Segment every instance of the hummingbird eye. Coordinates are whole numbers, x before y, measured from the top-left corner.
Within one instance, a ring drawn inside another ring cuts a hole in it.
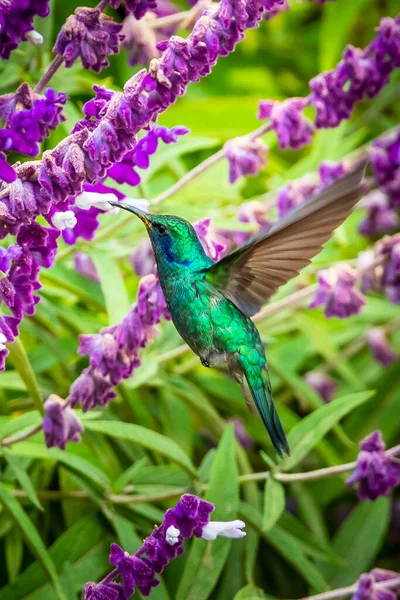
[[[167,233],[167,229],[164,225],[160,224],[155,226],[159,234],[161,235],[165,235]]]

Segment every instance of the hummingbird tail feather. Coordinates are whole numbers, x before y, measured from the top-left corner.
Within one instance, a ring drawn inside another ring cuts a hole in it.
[[[261,373],[256,378],[250,374],[241,360],[244,374],[251,396],[265,426],[267,430],[277,454],[282,457],[284,453],[290,454],[289,446],[282,426],[274,403],[272,398],[272,394],[269,380],[268,373],[265,367],[261,369]]]

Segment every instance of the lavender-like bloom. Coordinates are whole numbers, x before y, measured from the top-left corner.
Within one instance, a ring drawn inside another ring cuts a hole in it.
[[[357,466],[354,472],[346,482],[348,486],[358,484],[358,495],[361,500],[369,499],[374,500],[381,496],[388,496],[392,488],[400,484],[400,461],[393,457],[386,455],[384,451],[386,447],[382,439],[381,433],[379,430],[372,433],[363,440],[360,444],[361,450],[357,459]]]
[[[51,394],[44,404],[45,414],[43,418],[43,430],[47,447],[58,447],[64,451],[67,443],[70,441],[78,442],[81,438],[80,434],[83,430],[83,426],[73,410],[68,407],[64,407],[64,402],[58,395]]]
[[[238,179],[243,176],[254,175],[260,172],[266,163],[268,147],[259,139],[252,139],[247,136],[227,141],[224,147],[224,153],[229,163],[229,179],[230,183],[234,183]]]
[[[385,367],[389,366],[397,360],[397,355],[390,346],[387,339],[385,332],[382,328],[376,327],[368,330],[366,337],[368,344],[375,359]]]
[[[159,584],[156,575],[161,573],[170,561],[183,553],[183,541],[193,536],[210,540],[215,540],[218,535],[233,538],[240,538],[247,534],[241,529],[246,525],[238,520],[226,523],[210,521],[210,514],[214,509],[214,505],[189,494],[184,494],[174,508],[167,510],[162,524],[154,529],[151,535],[145,539],[140,549],[133,556],[126,553],[115,543],[111,544],[110,563],[116,568],[98,584],[91,582],[87,583],[84,588],[84,600],[128,600],[134,592],[135,588],[144,596],[148,596],[153,588]],[[114,582],[116,578],[120,579],[121,583]]]
[[[34,32],[33,25],[33,20],[36,15],[43,17],[47,16],[50,12],[49,5],[49,0],[13,0],[11,1],[3,0],[0,4],[0,58],[7,59],[10,57],[11,51],[18,47],[19,43],[25,39],[29,40],[30,36],[29,34]]]
[[[389,581],[394,578],[398,577],[398,573],[382,569],[374,569],[369,573],[365,573],[361,575],[358,581],[358,587],[356,593],[352,596],[351,600],[396,600],[398,590],[381,589],[377,589],[375,585],[376,583],[384,581]]]
[[[236,439],[243,448],[247,449],[251,449],[254,445],[252,438],[250,437],[241,420],[237,418],[233,417],[226,420],[227,423],[233,423],[234,432]]]
[[[305,375],[305,380],[308,385],[326,402],[330,402],[332,400],[333,396],[336,391],[338,384],[333,378],[322,372],[316,371],[311,371]]]
[[[77,58],[81,57],[82,65],[85,69],[92,69],[97,72],[109,65],[108,56],[119,52],[119,44],[123,38],[120,34],[122,26],[96,8],[77,7],[73,16],[69,17],[59,33],[53,49],[54,53],[62,55],[67,67],[71,67]]]
[[[62,110],[67,98],[65,93],[57,93],[49,87],[43,95],[34,93],[28,84],[22,83],[15,94],[8,94],[0,97],[0,118],[3,122],[3,129],[0,129],[0,149],[8,151],[16,151],[29,156],[36,156],[39,152],[39,143],[49,136],[51,130],[56,129],[61,122],[66,120]],[[15,180],[16,176],[15,172],[11,176],[9,165],[5,164],[0,168],[0,177],[6,181]]]
[[[307,103],[307,99],[299,98],[292,98],[282,102],[278,101],[261,101],[259,107],[258,118],[263,120],[266,119],[271,119],[272,126],[277,136],[281,150],[289,148],[296,150],[311,143],[314,131],[314,128],[311,122],[303,116],[303,110]]]
[[[253,224],[257,225],[259,229],[267,230],[272,225],[272,221],[267,217],[268,209],[263,203],[255,200],[243,203],[238,210],[237,217],[239,222]],[[233,240],[236,245],[240,245],[249,239],[255,233],[249,232],[234,231],[233,234]],[[224,232],[224,236],[227,235],[230,237],[229,232]]]
[[[379,272],[378,276],[380,279],[380,286],[385,292],[390,301],[394,303],[400,303],[400,235],[396,235],[390,238],[384,238],[376,249],[377,256],[382,258],[383,262],[383,269],[377,269]]]
[[[134,167],[145,169],[149,168],[150,160],[150,156],[157,151],[159,140],[162,140],[165,144],[176,143],[179,137],[188,133],[190,131],[185,127],[181,126],[177,126],[170,129],[166,127],[158,125],[153,125],[149,132],[142,138],[137,143],[134,148],[125,155],[122,160],[111,167],[108,172],[108,176],[121,184],[126,183],[135,186],[139,184],[141,180],[139,174],[135,171]]]
[[[372,98],[376,96],[388,82],[390,73],[400,64],[400,45],[398,41],[400,28],[400,15],[394,19],[387,17],[381,20],[375,40],[364,50],[359,49],[349,45],[343,53],[343,60],[331,71],[322,73],[310,81],[311,90],[310,101],[316,110],[316,127],[321,128],[337,127],[343,119],[348,119],[355,104],[366,97]]]
[[[367,209],[367,217],[359,224],[359,230],[361,234],[370,237],[385,233],[388,233],[399,227],[400,220],[395,210],[389,207],[387,198],[378,189],[371,192],[363,199],[362,206]]]
[[[78,252],[74,254],[74,264],[75,270],[90,279],[99,284],[99,279],[95,265],[91,259],[86,253],[82,252]]]
[[[309,307],[317,307],[325,304],[325,314],[327,318],[335,316],[342,318],[346,318],[352,315],[358,314],[365,303],[365,300],[361,292],[355,288],[356,278],[356,273],[352,268],[345,264],[340,264],[327,270],[320,271],[318,274],[318,280],[319,288],[314,299]]]
[[[264,20],[268,21],[282,12],[289,10],[289,5],[287,0],[265,0],[264,4],[266,11],[264,14]]]
[[[388,198],[390,209],[400,209],[400,128],[391,134],[378,139],[373,145],[370,154],[371,161],[376,182],[380,189]]]
[[[123,45],[129,52],[129,64],[134,65],[138,64],[147,65],[153,58],[159,58],[160,54],[157,44],[163,40],[170,37],[179,25],[173,24],[154,29],[148,25],[155,19],[171,15],[177,12],[178,8],[172,4],[167,0],[157,0],[157,6],[153,9],[145,14],[142,19],[137,19],[133,14],[129,14],[123,23],[122,34],[124,36]]]
[[[302,178],[286,184],[277,191],[277,199],[278,217],[282,218],[289,212],[306,200],[310,199],[318,190],[318,185],[307,177]]]

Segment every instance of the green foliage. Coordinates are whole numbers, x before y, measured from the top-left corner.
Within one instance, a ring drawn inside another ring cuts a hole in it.
[[[361,573],[375,566],[399,570],[400,542],[393,502],[398,506],[399,496],[360,503],[354,490],[344,486],[345,474],[316,481],[282,482],[277,475],[319,469],[355,460],[360,439],[379,427],[388,446],[399,443],[400,418],[399,362],[386,370],[375,362],[365,344],[365,334],[372,326],[392,324],[392,345],[400,353],[399,308],[382,297],[371,295],[361,315],[347,320],[326,319],[319,310],[307,310],[306,303],[282,311],[258,325],[267,349],[274,399],[291,447],[291,456],[278,461],[260,420],[248,410],[236,382],[223,371],[203,368],[188,349],[175,350],[183,343],[171,323],[162,322],[154,341],[141,354],[142,363],[131,379],[118,386],[116,399],[106,408],[78,415],[86,428],[80,444],[69,443],[65,451],[45,448],[42,431],[12,446],[0,446],[0,564],[0,600],[78,600],[86,581],[99,581],[109,572],[109,545],[114,540],[132,554],[185,490],[215,503],[214,520],[244,519],[248,536],[242,540],[189,541],[183,555],[170,563],[150,597],[154,600],[274,600],[278,598],[297,598],[352,584]],[[188,93],[159,117],[161,125],[186,125],[192,132],[174,145],[160,145],[138,188],[120,187],[128,196],[154,199],[234,136],[243,136],[260,125],[256,117],[258,101],[308,95],[310,78],[336,64],[345,45],[367,46],[381,17],[399,10],[395,0],[339,0],[323,5],[291,1],[291,10],[249,32],[234,54],[220,60],[210,76],[189,87]],[[141,224],[121,214],[100,216],[100,228],[92,242],[80,240],[72,247],[62,243],[55,266],[41,273],[42,289],[34,317],[23,319],[20,341],[13,346],[6,372],[0,374],[0,441],[25,435],[40,424],[43,400],[52,392],[66,399],[70,386],[89,362],[78,354],[79,334],[96,333],[122,319],[136,298],[139,280],[128,259],[145,234]],[[174,213],[193,221],[210,215],[216,228],[249,230],[250,225],[236,222],[238,205],[248,200],[271,201],[277,189],[286,181],[314,171],[322,160],[340,160],[400,121],[399,74],[394,74],[388,87],[374,100],[358,105],[352,119],[334,130],[318,131],[311,146],[298,152],[281,152],[272,133],[264,137],[270,148],[266,168],[257,176],[229,184],[227,163],[222,160],[155,208],[157,212]],[[100,75],[83,70],[79,64],[57,73],[50,85],[68,93],[67,120],[43,145],[42,150],[54,147],[71,130],[96,83],[119,91],[133,72],[124,49]],[[44,37],[44,47],[22,46],[0,65],[0,94],[12,92],[23,81],[35,84],[52,58],[51,47],[65,19],[79,3],[52,1],[52,15],[37,24]],[[352,261],[368,245],[356,232],[364,211],[360,208],[353,214],[306,271],[277,294],[277,299],[314,280],[316,270],[343,261]],[[334,400],[326,405],[304,380],[304,374],[313,369],[326,370],[339,382]],[[99,278],[99,284],[74,270],[74,252],[85,251],[94,262]],[[246,451],[237,442],[228,419],[240,418],[254,444]],[[176,1],[182,10],[188,2]],[[82,3],[94,7],[95,0]]]

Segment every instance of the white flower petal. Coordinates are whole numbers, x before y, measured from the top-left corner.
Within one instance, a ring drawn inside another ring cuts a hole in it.
[[[25,35],[26,40],[33,45],[37,46],[43,44],[43,36],[35,30],[30,30],[32,31],[28,31]]]
[[[180,530],[172,525],[167,529],[166,534],[166,542],[170,545],[172,546],[176,544],[179,540]]]
[[[7,340],[6,336],[2,333],[0,331],[0,351],[2,351],[6,349],[5,342],[6,344]]]
[[[116,195],[112,193],[106,193],[102,194],[97,192],[89,192],[85,191],[76,197],[75,201],[75,205],[79,208],[85,210],[89,210],[93,206],[101,210],[110,211],[114,209],[109,203],[111,201],[117,201],[118,199]]]
[[[242,531],[245,526],[244,522],[240,520],[235,520],[228,522],[222,522],[210,521],[203,529],[202,534],[202,538],[208,540],[215,540],[219,536],[231,538],[240,538],[246,536],[246,532]]]
[[[143,212],[148,212],[149,204],[149,202],[145,199],[128,198],[124,198],[122,201],[123,203],[133,207],[145,211]],[[120,209],[116,207],[113,207],[114,211],[118,213]]]
[[[61,213],[61,211],[55,213],[51,218],[51,220],[54,226],[61,231],[67,228],[73,229],[77,223],[76,217],[73,211],[69,210]]]

